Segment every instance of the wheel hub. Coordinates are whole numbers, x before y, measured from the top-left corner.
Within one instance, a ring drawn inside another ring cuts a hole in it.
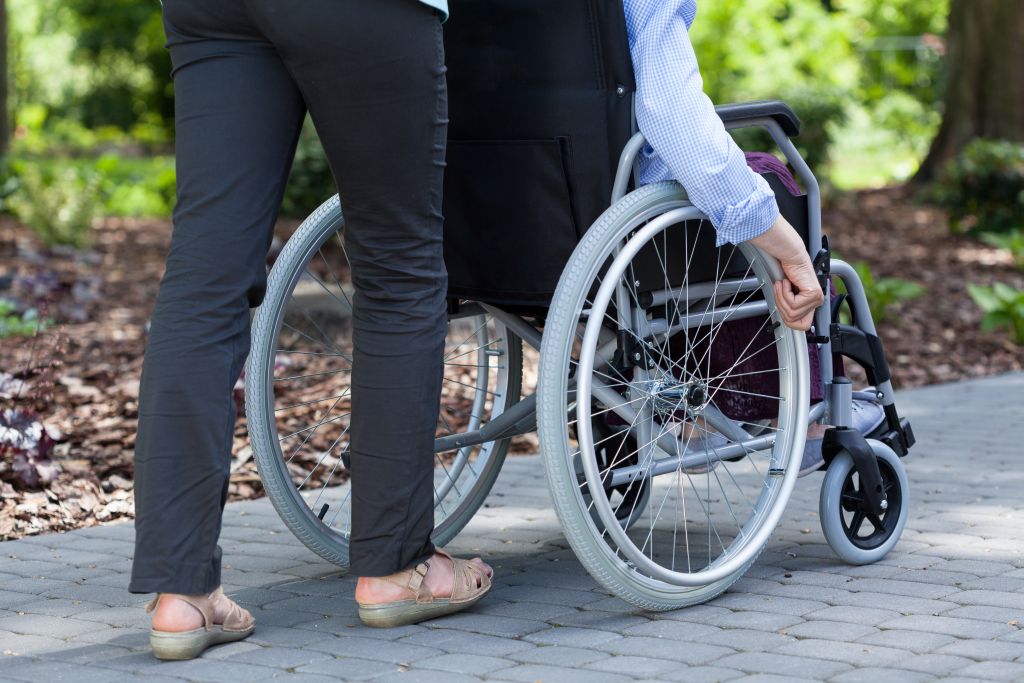
[[[702,412],[707,403],[709,394],[707,384],[701,381],[684,382],[673,378],[666,378],[655,381],[649,393],[651,397],[653,409],[658,416],[663,418],[675,415],[679,410],[684,410],[691,416]]]

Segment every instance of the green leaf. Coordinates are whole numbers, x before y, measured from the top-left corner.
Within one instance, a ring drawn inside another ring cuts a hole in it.
[[[967,288],[969,294],[976,304],[985,312],[989,312],[996,309],[1000,306],[1000,301],[991,288],[981,286],[968,283]]]

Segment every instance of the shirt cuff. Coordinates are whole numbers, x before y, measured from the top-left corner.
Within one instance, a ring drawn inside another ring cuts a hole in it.
[[[774,193],[766,181],[759,174],[754,174],[756,178],[757,190],[743,201],[727,206],[716,226],[716,246],[721,246],[727,243],[737,244],[754,238],[766,232],[774,225],[780,213]]]

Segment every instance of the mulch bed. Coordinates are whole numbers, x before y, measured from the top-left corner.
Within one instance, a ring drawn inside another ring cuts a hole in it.
[[[132,460],[137,414],[138,385],[146,332],[170,240],[171,226],[167,220],[107,219],[96,225],[94,248],[81,252],[46,253],[32,232],[8,217],[0,217],[0,296],[38,307],[56,323],[33,338],[0,338],[0,415],[17,413],[38,421],[25,431],[51,454],[49,462],[15,462],[7,452],[0,464],[0,539],[93,525],[132,515]],[[948,231],[944,213],[933,207],[913,205],[902,188],[845,194],[830,201],[823,222],[837,252],[849,261],[868,261],[876,277],[903,277],[926,286],[925,295],[895,307],[880,329],[898,389],[1024,369],[1024,347],[1015,346],[1003,333],[980,333],[981,313],[967,295],[967,283],[989,284],[998,281],[1024,288],[1024,273],[1014,268],[1009,254]],[[263,491],[248,453],[245,419],[241,410],[235,433],[231,500],[260,497]],[[537,440],[531,435],[514,441],[513,452],[536,452]],[[535,368],[527,364],[524,391],[533,391]],[[281,222],[277,237],[285,240],[297,224]],[[0,424],[0,447],[12,437]]]

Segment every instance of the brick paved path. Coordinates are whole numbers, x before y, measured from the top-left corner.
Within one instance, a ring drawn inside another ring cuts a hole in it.
[[[229,505],[223,534],[225,590],[255,613],[259,629],[249,640],[209,650],[201,660],[161,664],[148,653],[144,597],[125,592],[133,539],[130,523],[0,543],[0,679],[23,681],[71,680],[80,683],[144,676],[147,681],[363,680],[416,682],[489,680],[567,682],[750,680],[915,681],[944,677],[959,680],[1024,680],[1024,375],[1017,375],[903,392],[900,405],[913,420],[920,442],[907,462],[914,504],[903,540],[883,563],[851,568],[832,558],[816,520],[819,474],[800,481],[781,525],[756,566],[728,592],[712,603],[671,613],[645,614],[600,591],[568,551],[549,503],[539,461],[534,457],[510,459],[488,504],[452,546],[457,553],[480,552],[497,566],[497,586],[475,612],[396,630],[367,630],[356,619],[352,583],[292,539],[266,501]]]

